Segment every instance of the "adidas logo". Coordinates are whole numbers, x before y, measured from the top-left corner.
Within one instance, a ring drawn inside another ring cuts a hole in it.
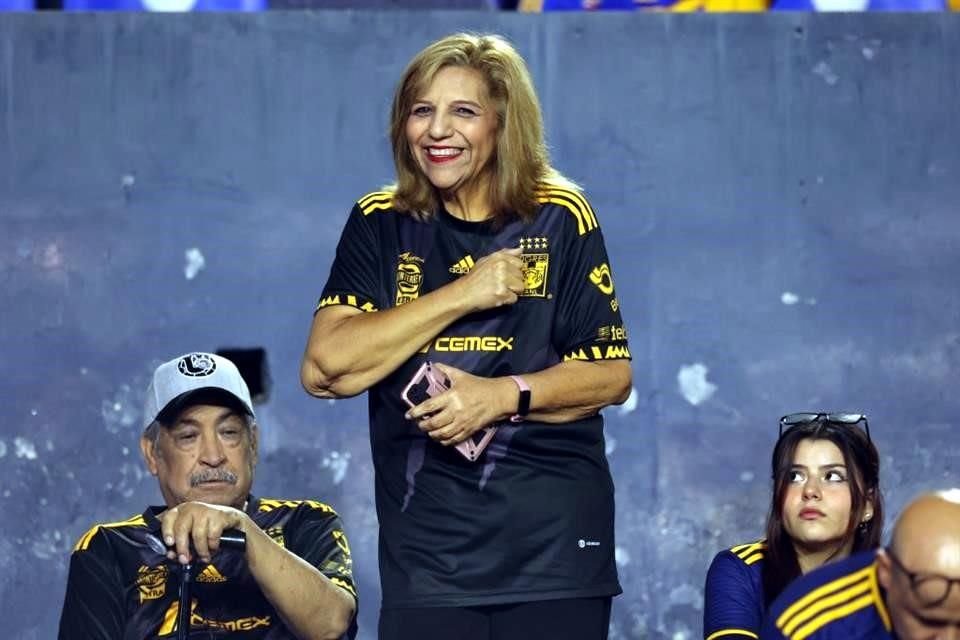
[[[449,268],[449,272],[462,275],[469,272],[475,264],[471,255],[467,255]]]
[[[204,583],[222,583],[228,580],[216,569],[214,565],[210,564],[205,567],[204,569],[196,579],[197,582]]]

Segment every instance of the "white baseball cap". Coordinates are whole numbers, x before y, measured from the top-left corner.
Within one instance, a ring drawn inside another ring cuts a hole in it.
[[[145,429],[163,415],[175,410],[179,411],[190,405],[192,397],[202,391],[211,392],[209,397],[219,396],[243,410],[251,416],[255,416],[248,387],[234,363],[223,357],[212,353],[196,352],[183,355],[160,365],[155,371],[147,391],[143,419]]]

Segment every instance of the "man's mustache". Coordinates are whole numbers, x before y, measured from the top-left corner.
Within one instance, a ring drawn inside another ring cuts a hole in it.
[[[214,481],[221,482],[225,482],[231,484],[236,484],[238,479],[237,474],[225,469],[208,469],[191,475],[190,480],[190,486],[195,487],[201,484]]]

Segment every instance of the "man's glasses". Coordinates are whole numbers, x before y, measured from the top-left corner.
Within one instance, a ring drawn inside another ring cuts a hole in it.
[[[823,422],[831,424],[852,425],[856,425],[862,422],[864,426],[865,431],[868,441],[871,440],[868,420],[866,415],[858,413],[827,413],[802,412],[798,413],[792,413],[781,417],[779,423],[779,435],[782,436],[785,427],[788,428],[797,425],[807,424],[817,422]]]
[[[911,589],[919,602],[925,607],[935,607],[946,600],[954,583],[960,584],[960,578],[950,578],[937,574],[926,574],[909,571],[890,548],[886,548],[885,552],[892,562],[909,580]]]

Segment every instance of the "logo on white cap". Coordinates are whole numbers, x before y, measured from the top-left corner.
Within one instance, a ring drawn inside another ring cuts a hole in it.
[[[203,353],[194,353],[181,358],[178,364],[178,370],[183,374],[192,377],[201,377],[211,375],[216,369],[216,362],[209,354]]]

